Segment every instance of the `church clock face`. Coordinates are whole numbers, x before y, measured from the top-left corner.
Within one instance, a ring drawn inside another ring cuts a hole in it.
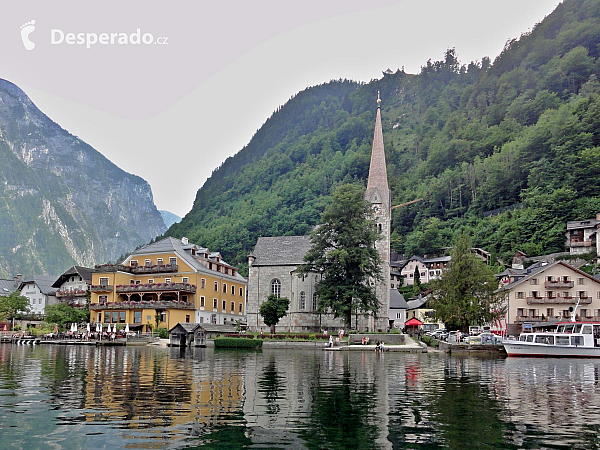
[[[373,204],[372,206],[373,210],[376,215],[380,215],[381,213],[381,204]]]

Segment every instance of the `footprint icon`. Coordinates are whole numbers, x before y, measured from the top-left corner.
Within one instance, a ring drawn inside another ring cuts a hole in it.
[[[21,35],[24,46],[26,50],[32,50],[35,48],[35,44],[29,39],[29,35],[35,30],[35,20],[31,20],[31,21],[26,23],[21,26]]]

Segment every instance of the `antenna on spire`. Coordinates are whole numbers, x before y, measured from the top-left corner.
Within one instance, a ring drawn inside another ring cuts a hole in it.
[[[377,103],[379,109],[381,102],[380,96],[380,92],[378,89],[377,96]]]

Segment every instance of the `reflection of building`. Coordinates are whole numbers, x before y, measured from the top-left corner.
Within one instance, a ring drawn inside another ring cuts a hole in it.
[[[142,329],[156,326],[157,318],[159,327],[171,328],[180,322],[223,324],[245,320],[246,281],[235,268],[223,261],[220,254],[190,243],[184,238],[180,240],[168,237],[134,251],[122,264],[97,266],[92,276],[90,311],[92,322],[116,323],[129,323],[131,328]]]
[[[78,266],[73,266],[62,274],[53,284],[52,287],[57,289],[56,296],[59,302],[68,304],[75,307],[82,307],[87,306],[87,296],[92,280],[92,269]]]

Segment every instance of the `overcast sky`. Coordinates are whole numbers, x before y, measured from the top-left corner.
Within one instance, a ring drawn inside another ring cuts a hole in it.
[[[263,0],[198,1],[108,0],[100,2],[34,0],[4,4],[0,19],[0,77],[19,85],[45,114],[71,133],[78,136],[126,171],[141,176],[151,184],[156,206],[182,216],[191,209],[196,192],[210,175],[226,158],[238,152],[279,105],[306,87],[341,78],[365,81],[381,77],[382,70],[403,67],[407,73],[417,73],[428,59],[442,59],[446,49],[454,46],[462,63],[498,55],[507,41],[531,29],[557,6],[559,0],[305,0],[301,1]],[[126,36],[128,44],[118,43]]]

